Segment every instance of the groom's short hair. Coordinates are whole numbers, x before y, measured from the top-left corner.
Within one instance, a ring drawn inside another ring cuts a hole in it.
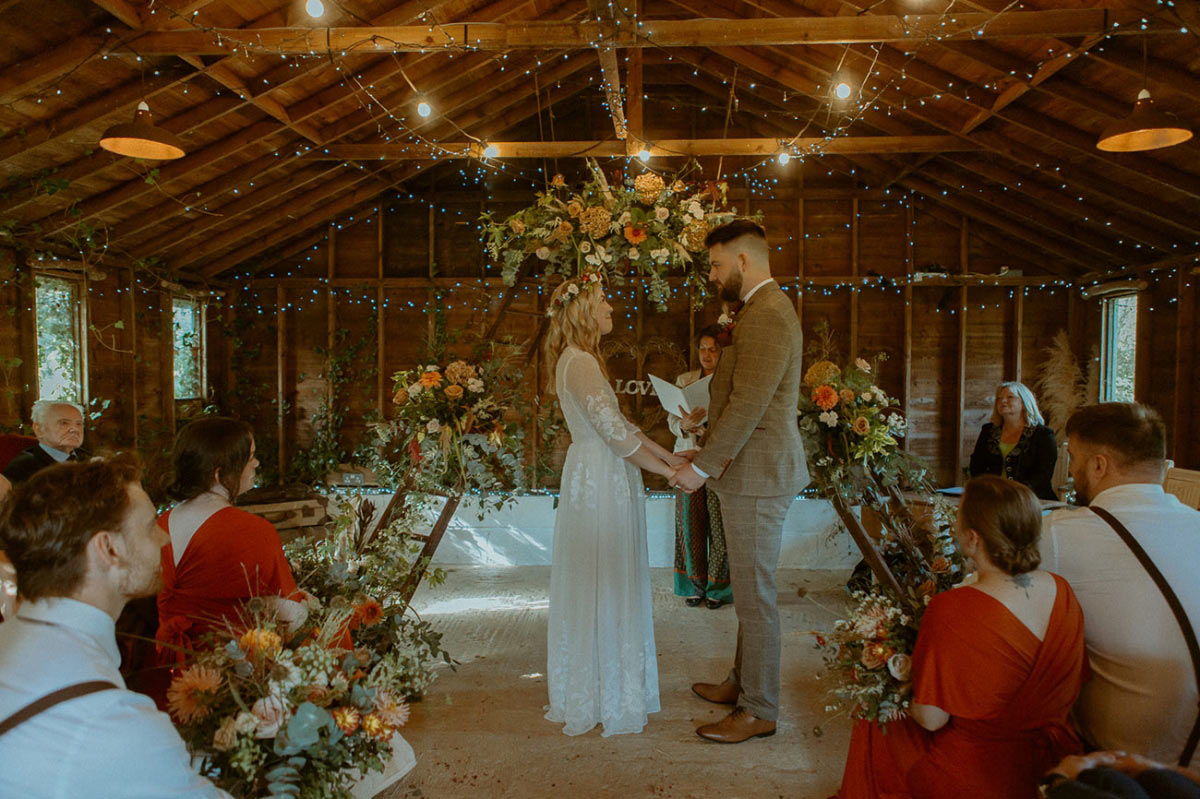
[[[715,228],[708,233],[705,240],[706,246],[710,248],[718,244],[747,253],[762,266],[767,266],[769,261],[769,251],[764,228],[754,220],[747,218],[738,218]]]

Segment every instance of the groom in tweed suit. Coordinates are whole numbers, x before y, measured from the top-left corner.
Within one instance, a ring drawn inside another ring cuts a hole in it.
[[[797,493],[810,482],[797,423],[798,392],[801,380],[801,332],[793,304],[771,277],[767,241],[762,227],[749,219],[739,219],[711,230],[706,240],[710,255],[710,277],[727,303],[745,303],[733,318],[732,345],[725,347],[711,383],[708,433],[691,464],[678,467],[670,482],[691,492],[707,482],[720,499],[727,542],[731,580],[738,620],[737,647],[733,669],[723,683],[695,683],[692,690],[707,701],[736,706],[723,720],[697,728],[699,736],[727,744],[775,734],[780,690],[780,627],[776,601],[776,578],[784,518]]]

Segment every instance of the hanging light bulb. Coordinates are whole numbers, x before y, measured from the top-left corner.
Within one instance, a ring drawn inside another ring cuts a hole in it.
[[[651,158],[651,152],[646,148],[641,148],[638,153],[638,158],[644,162]]]
[[[496,158],[499,154],[499,150],[497,146],[493,144],[488,144],[484,149],[483,153],[485,157],[490,158]]]
[[[780,165],[787,165],[791,158],[788,152],[784,151],[778,155],[777,160]]]
[[[306,0],[305,6],[305,10],[308,15],[313,18],[319,18],[323,16],[325,10],[322,0]]]
[[[417,112],[421,117],[426,118],[432,114],[432,107],[426,100],[421,100],[417,106]]]
[[[131,123],[122,123],[109,127],[98,141],[101,148],[120,155],[149,160],[170,160],[179,158],[185,155],[182,142],[173,134],[154,125],[148,104],[144,100],[138,104],[134,119]]]
[[[843,81],[837,84],[835,88],[835,95],[840,99],[844,100],[849,98],[852,92],[852,88],[848,83]]]

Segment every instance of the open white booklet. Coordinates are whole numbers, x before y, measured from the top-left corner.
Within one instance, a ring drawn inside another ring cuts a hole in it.
[[[659,401],[667,412],[678,416],[680,406],[686,413],[698,408],[707,408],[709,404],[709,385],[712,375],[706,376],[683,388],[678,387],[672,383],[653,375],[648,375]]]

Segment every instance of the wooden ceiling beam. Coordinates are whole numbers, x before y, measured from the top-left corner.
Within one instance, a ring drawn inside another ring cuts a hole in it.
[[[620,73],[614,42],[626,37],[622,37],[621,25],[625,23],[628,30],[635,30],[630,20],[625,20],[618,16],[613,0],[588,0],[589,11],[598,24],[597,34],[594,40],[599,62],[609,112],[617,139],[624,141],[627,137],[627,124],[624,109],[624,99],[622,95]]]
[[[1152,19],[1145,28],[1127,24],[1140,16],[1102,8],[1013,11],[1002,14],[968,12],[945,17],[940,14],[895,16],[881,15],[740,19],[640,20],[637,27],[605,38],[602,22],[586,21],[577,24],[540,21],[518,23],[458,22],[439,25],[336,27],[327,28],[287,27],[260,30],[249,36],[243,28],[149,32],[113,47],[113,52],[136,52],[142,55],[227,55],[234,50],[272,54],[312,55],[325,52],[386,53],[451,49],[496,51],[593,48],[602,39],[614,47],[682,47],[896,43],[911,47],[930,41],[1043,38],[1106,35],[1114,36],[1179,34],[1178,25]]]
[[[824,137],[808,137],[791,140],[787,138],[655,139],[645,144],[653,157],[730,156],[767,156],[777,154],[789,143],[791,153],[798,155],[974,151],[982,149],[981,145],[965,142],[956,136],[845,136],[828,139]],[[483,158],[483,145],[477,142],[439,142],[436,147],[422,143],[384,144],[353,144],[331,145],[313,151],[305,157],[310,160],[425,160],[432,157],[445,158]],[[613,140],[590,140],[586,141],[519,141],[487,142],[498,150],[497,158],[524,158],[615,157],[626,155],[625,143]]]
[[[115,41],[115,37],[105,31],[105,26],[99,26],[89,33],[73,37],[64,43],[21,62],[0,68],[0,103],[11,103],[33,87],[46,84],[77,68],[95,56],[105,51],[107,45]]]

